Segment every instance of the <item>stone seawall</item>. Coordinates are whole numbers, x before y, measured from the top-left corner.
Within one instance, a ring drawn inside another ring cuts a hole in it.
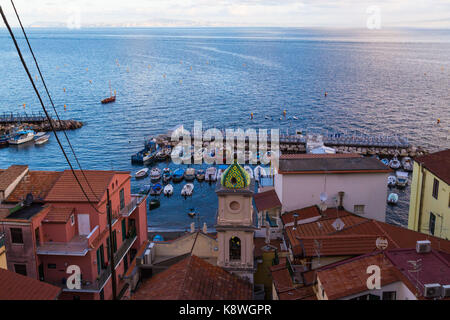
[[[51,127],[49,121],[45,121],[40,123],[24,123],[10,124],[0,125],[0,132],[7,132],[18,126],[24,126],[29,127],[38,132],[46,132],[51,131]],[[84,124],[82,122],[74,120],[61,120],[61,124],[56,120],[51,120],[54,127],[56,131],[67,130],[73,130],[81,128]]]

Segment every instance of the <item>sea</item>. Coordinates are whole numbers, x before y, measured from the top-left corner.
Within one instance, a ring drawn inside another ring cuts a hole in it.
[[[33,28],[26,30],[60,118],[83,121],[84,127],[67,133],[83,169],[124,170],[133,174],[143,167],[131,164],[130,156],[144,147],[144,139],[163,133],[180,124],[192,129],[195,120],[202,121],[205,127],[278,129],[282,132],[297,129],[326,134],[337,133],[351,135],[399,136],[407,138],[411,144],[434,151],[450,147],[450,30],[388,29],[375,30],[337,29],[249,28],[172,28],[44,29]],[[218,200],[212,184],[195,182],[194,196],[185,200],[180,194],[183,184],[175,185],[174,197],[161,197],[161,208],[150,211],[148,218],[149,230],[186,230],[192,222],[214,226]],[[43,110],[22,66],[12,41],[6,29],[0,29],[0,113],[39,113]],[[0,149],[0,169],[14,164],[26,164],[33,170],[63,170],[69,168],[54,138],[40,147],[32,144]],[[407,226],[410,187],[398,191],[400,200],[397,206],[387,208],[387,222]],[[54,114],[20,29],[13,29],[25,59],[49,113]],[[110,87],[118,95],[115,103],[103,105],[99,102],[110,95]],[[149,180],[137,181],[132,177],[132,192],[138,192]],[[186,214],[192,207],[200,214],[194,221]],[[76,163],[65,141],[64,146],[75,167]],[[159,168],[178,166],[171,163],[160,163]],[[280,118],[285,109],[288,116]]]

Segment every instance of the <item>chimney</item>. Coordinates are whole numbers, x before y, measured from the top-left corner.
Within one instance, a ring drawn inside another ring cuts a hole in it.
[[[296,213],[294,213],[294,226],[293,230],[297,230],[296,229],[298,225],[298,214]]]
[[[193,221],[190,226],[190,233],[195,233],[195,224]]]
[[[339,202],[338,209],[340,210],[344,210],[343,201],[343,197],[344,199],[345,192],[342,191],[338,193],[339,197]]]
[[[206,234],[207,234],[208,228],[207,229],[207,225],[208,224],[204,223],[203,228],[203,233]]]

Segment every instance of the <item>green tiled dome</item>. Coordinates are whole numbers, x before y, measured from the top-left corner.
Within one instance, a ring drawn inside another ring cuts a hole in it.
[[[248,187],[251,183],[251,179],[249,175],[244,168],[235,161],[234,163],[227,168],[222,175],[221,180],[221,185],[226,188],[231,189],[240,189]]]

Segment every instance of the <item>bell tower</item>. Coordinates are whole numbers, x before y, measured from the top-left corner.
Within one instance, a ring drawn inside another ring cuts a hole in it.
[[[217,263],[222,268],[248,280],[253,283],[254,267],[254,233],[256,229],[254,221],[254,214],[252,200],[254,185],[248,173],[235,161],[232,165],[225,170],[220,181],[217,185],[216,192],[218,196],[218,210],[216,228],[218,235],[219,251]]]

